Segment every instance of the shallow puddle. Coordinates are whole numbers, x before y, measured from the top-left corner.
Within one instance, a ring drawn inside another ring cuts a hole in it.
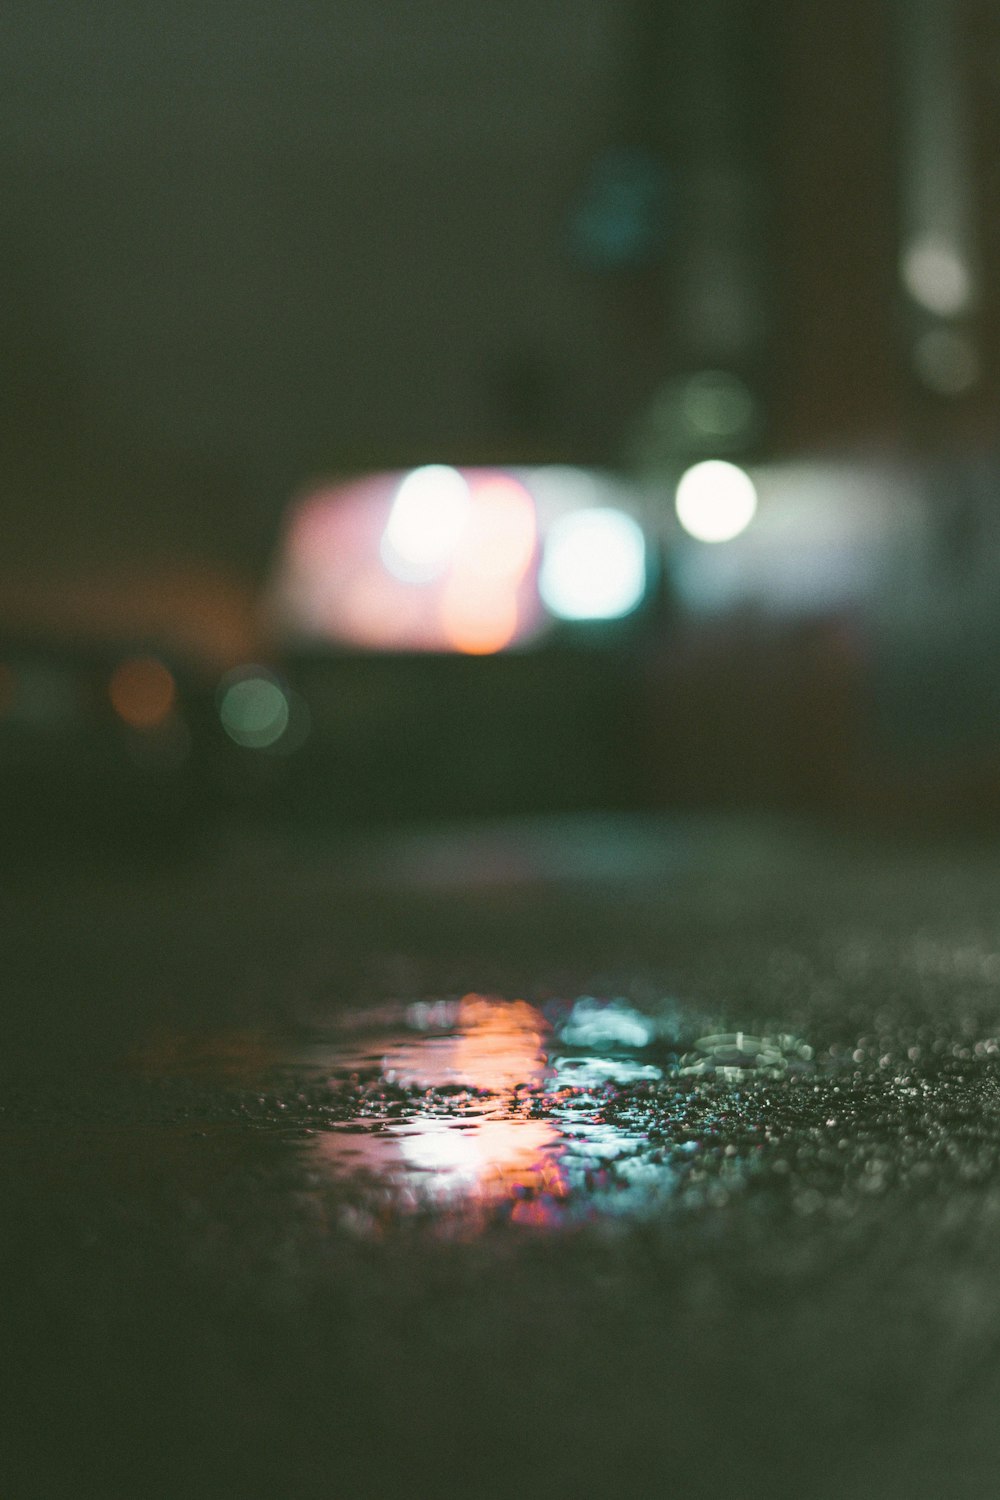
[[[541,1005],[469,994],[460,999],[391,1004],[345,1014],[308,1038],[268,1038],[258,1034],[160,1035],[136,1059],[141,1072],[160,1079],[167,1075],[219,1088],[230,1114],[289,1145],[311,1186],[349,1229],[375,1233],[401,1218],[427,1218],[447,1229],[501,1223],[549,1228],[601,1219],[654,1213],[683,1186],[711,1172],[716,1188],[734,1185],[761,1138],[761,1125],[740,1086],[800,1076],[814,1067],[810,1049],[794,1036],[741,1032],[683,1037],[678,1015],[668,1008],[653,1016],[619,1001],[585,997]]]
[[[340,1103],[353,1092],[357,1108],[310,1139],[305,1148],[315,1166],[362,1189],[355,1211],[360,1228],[381,1212],[433,1213],[453,1218],[551,1226],[602,1213],[646,1208],[671,1186],[674,1173],[660,1145],[606,1116],[606,1108],[625,1085],[659,1082],[664,1070],[644,1055],[655,1034],[654,1024],[622,1005],[587,1001],[546,1011],[523,1001],[505,1001],[470,995],[458,1001],[410,1005],[393,1014],[354,1016],[339,1037],[315,1044],[308,1065]]]

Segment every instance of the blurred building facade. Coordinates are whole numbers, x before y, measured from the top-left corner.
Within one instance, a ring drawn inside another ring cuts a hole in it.
[[[258,558],[289,487],[316,470],[426,459],[620,459],[630,426],[672,373],[734,367],[764,403],[755,439],[764,452],[983,429],[994,403],[998,311],[989,293],[995,246],[996,14],[980,0],[915,0],[911,5],[753,0],[515,3],[488,14],[464,0],[410,5],[343,0],[325,10],[261,0],[239,17],[223,8],[61,6],[42,23],[31,6],[7,6],[0,27],[4,268],[7,293],[5,412],[10,530],[58,544],[74,515],[73,544],[100,548],[124,530],[134,543]],[[953,209],[972,256],[975,379],[958,345],[939,346],[936,393],[914,372],[907,295],[900,287],[901,240],[917,199],[961,179]]]
[[[749,594],[681,640],[665,676],[710,697],[712,651],[747,724],[779,723],[752,684],[778,680],[797,724],[778,755],[758,745],[759,787],[790,757],[797,767],[775,785],[831,786],[839,773],[803,774],[820,750],[876,722],[860,699],[891,705],[889,741],[921,716],[962,736],[984,703],[999,557],[995,421],[1000,375],[997,115],[1000,21],[986,0],[833,1],[519,0],[487,11],[470,0],[341,0],[326,9],[260,0],[247,7],[88,6],[80,1],[46,14],[15,4],[0,16],[0,173],[6,314],[0,408],[5,549],[0,608],[10,626],[173,636],[219,662],[254,650],[252,603],[289,494],[312,475],[430,461],[620,463],[642,476],[669,529],[673,480],[688,461],[707,456],[774,465],[896,463],[908,476],[893,488],[873,478],[868,503],[887,522],[912,510],[921,533],[915,554],[907,526],[883,576],[812,600],[776,626],[764,551],[793,554],[763,526]],[[697,744],[672,743],[678,781],[711,791],[710,714]],[[864,511],[825,483],[814,491],[842,527]],[[941,683],[966,682],[965,698],[914,691],[934,654]],[[858,559],[867,534],[859,522],[836,556]],[[992,765],[993,709],[973,736]],[[796,552],[800,598],[812,574]],[[722,763],[714,785],[743,785]]]

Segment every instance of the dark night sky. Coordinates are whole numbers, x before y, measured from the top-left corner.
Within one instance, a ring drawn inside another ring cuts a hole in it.
[[[626,8],[605,0],[508,0],[500,7],[459,0],[337,0],[331,5],[253,0],[243,4],[15,4],[0,17],[0,253],[5,290],[5,524],[9,560],[161,548],[252,555],[293,483],[316,469],[410,457],[481,456],[513,439],[504,371],[534,362],[550,399],[547,440],[568,444],[601,417],[627,355],[608,340],[600,291],[566,256],[567,207],[589,156],[613,135],[622,86]]]
[[[897,291],[895,31],[888,11],[861,0],[708,0],[698,8],[673,0],[360,0],[182,3],[10,0],[0,11],[0,506],[5,549],[0,577],[187,556],[259,571],[290,493],[314,474],[415,462],[612,461],[625,457],[629,425],[663,381],[698,368],[733,368],[760,387],[769,457],[871,439],[889,441],[909,375]],[[675,197],[660,263],[640,275],[601,275],[573,260],[571,222],[590,169],[605,148],[638,141],[660,155]],[[750,354],[720,346],[695,326],[702,303],[732,324],[732,288],[756,278],[760,334]],[[982,404],[993,421],[992,385],[982,382]]]

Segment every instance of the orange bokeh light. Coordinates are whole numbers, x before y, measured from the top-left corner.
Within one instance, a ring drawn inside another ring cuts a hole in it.
[[[483,655],[497,652],[511,643],[517,634],[518,622],[518,602],[516,590],[507,582],[486,581],[481,576],[455,573],[449,581],[441,601],[439,620],[448,643],[454,649],[467,654]]]
[[[108,684],[108,693],[114,710],[124,722],[133,728],[144,730],[152,729],[164,723],[172,713],[176,699],[176,685],[173,675],[165,665],[156,658],[143,656],[126,659],[117,666]]]
[[[535,551],[537,534],[534,505],[531,497],[521,484],[508,476],[492,475],[477,480],[473,487],[473,502],[465,535],[456,559],[456,569],[464,574],[474,574],[486,580],[503,580],[513,582],[523,577],[529,566]]]

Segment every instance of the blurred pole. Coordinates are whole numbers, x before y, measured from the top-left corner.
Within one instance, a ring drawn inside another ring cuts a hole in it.
[[[666,481],[695,457],[739,456],[759,442],[768,376],[770,318],[769,245],[771,187],[767,123],[770,98],[768,53],[758,0],[698,0],[698,4],[679,4],[674,0],[639,0],[634,11],[637,52],[633,74],[632,111],[637,131],[673,169],[673,235],[666,264],[659,335],[658,383],[637,423],[633,457],[639,468]],[[743,431],[727,430],[725,413],[714,435],[711,402],[745,406],[747,417]],[[702,382],[717,380],[707,395]]]
[[[895,440],[899,423],[900,379],[898,352],[898,99],[893,5],[863,0],[811,0],[807,3],[762,7],[771,54],[769,110],[774,171],[772,265],[776,321],[772,417],[775,447],[797,453]]]
[[[664,6],[672,35],[670,88],[684,174],[682,209],[683,241],[677,269],[673,310],[668,333],[673,364],[745,369],[757,363],[766,334],[764,228],[766,218],[763,163],[760,159],[761,134],[757,117],[763,91],[758,50],[752,35],[753,0],[699,0],[698,5]]]
[[[980,377],[980,358],[974,331],[980,296],[979,259],[975,242],[973,188],[965,91],[959,65],[959,14],[954,0],[908,0],[897,8],[898,47],[902,74],[900,117],[901,133],[900,278],[907,306],[905,333],[909,366],[924,391],[952,403],[973,390]]]

